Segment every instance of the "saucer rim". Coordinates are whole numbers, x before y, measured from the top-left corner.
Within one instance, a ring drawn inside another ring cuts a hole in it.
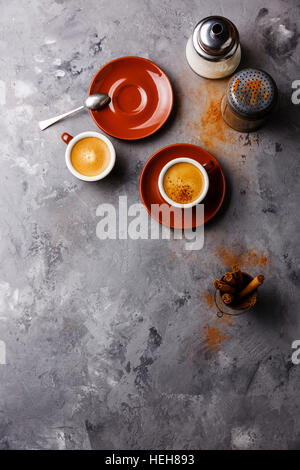
[[[99,123],[94,115],[92,110],[89,110],[90,115],[97,126],[100,129],[107,134],[111,136],[120,140],[131,141],[139,140],[143,139],[152,135],[160,129],[166,122],[169,118],[173,109],[174,103],[174,93],[173,88],[171,82],[169,78],[162,68],[154,62],[149,59],[143,57],[137,56],[121,56],[106,63],[96,72],[91,81],[88,92],[89,97],[92,93],[92,88],[97,78],[102,71],[109,66],[114,63],[130,59],[136,59],[142,62],[150,63],[155,66],[159,70],[166,80],[169,86],[170,92],[170,104],[169,109],[164,119],[160,121],[156,127],[152,130],[144,134],[139,137],[120,137],[117,133],[109,132]]]
[[[195,228],[206,224],[216,216],[220,210],[224,202],[227,190],[227,185],[225,176],[221,166],[218,160],[205,149],[197,145],[183,142],[181,143],[171,144],[161,148],[149,157],[145,163],[141,172],[139,182],[139,193],[141,200],[149,215],[155,220],[161,224],[173,229],[175,228],[173,224],[164,224],[152,214],[145,201],[143,196],[142,185],[143,178],[147,167],[153,159],[157,158],[160,153],[168,149],[181,146],[192,147],[199,149],[206,154],[210,158],[217,163],[222,176],[223,186],[222,196],[215,210],[206,218],[205,217],[202,223],[197,225],[193,224],[191,228]],[[205,197],[202,203],[205,204]],[[183,225],[181,228],[182,229],[186,228]],[[174,209],[181,210],[183,209],[176,208]],[[166,202],[165,201],[170,207],[172,206]]]

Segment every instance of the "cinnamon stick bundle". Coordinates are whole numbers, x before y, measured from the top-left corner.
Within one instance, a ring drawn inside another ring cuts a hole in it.
[[[239,268],[238,265],[234,265],[236,266],[233,266],[233,276],[236,282],[237,288],[238,290],[242,290],[243,286],[243,277],[242,273]]]
[[[229,293],[224,293],[221,298],[222,298],[223,302],[227,305],[231,304],[232,303],[234,299],[234,295]]]
[[[236,288],[218,279],[214,281],[214,287],[219,290],[220,290],[225,293],[229,293],[233,294],[236,293]]]
[[[233,285],[231,286],[236,286],[236,282],[234,278],[233,273],[229,272],[226,272],[224,276],[224,281],[228,284]]]
[[[250,294],[255,290],[262,284],[263,284],[264,280],[265,279],[263,275],[258,275],[238,294],[240,299],[247,297]]]

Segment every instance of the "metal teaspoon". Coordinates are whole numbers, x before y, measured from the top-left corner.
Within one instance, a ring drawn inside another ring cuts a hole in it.
[[[99,110],[103,108],[110,102],[110,98],[107,94],[101,93],[97,93],[87,97],[83,105],[79,107],[61,115],[42,121],[38,122],[40,130],[44,130],[55,123],[85,108],[95,110]]]

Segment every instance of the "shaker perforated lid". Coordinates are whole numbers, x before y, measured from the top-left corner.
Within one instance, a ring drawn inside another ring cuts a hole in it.
[[[276,85],[270,74],[258,69],[247,68],[236,73],[229,81],[227,91],[227,98],[230,105],[239,115],[253,119],[262,117],[270,113],[276,104],[278,94]]]
[[[211,16],[203,19],[196,25],[193,34],[193,43],[194,47],[199,54],[206,59],[212,61],[218,61],[226,59],[232,56],[238,48],[239,42],[239,34],[237,29],[231,21],[221,16]]]

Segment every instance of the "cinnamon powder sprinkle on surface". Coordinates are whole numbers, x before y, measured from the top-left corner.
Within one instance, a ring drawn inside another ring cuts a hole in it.
[[[221,80],[217,83],[206,82],[201,84],[201,86],[198,91],[199,96],[195,96],[195,100],[196,104],[200,100],[201,94],[203,95],[202,100],[205,96],[205,101],[199,110],[199,119],[197,120],[189,121],[188,125],[189,129],[192,128],[194,133],[201,139],[203,145],[209,150],[214,150],[219,147],[223,148],[224,143],[234,143],[236,136],[232,130],[226,124],[222,117],[221,110],[221,101],[227,84],[225,80]]]
[[[216,327],[208,327],[207,325],[203,325],[203,329],[205,329],[204,335],[206,343],[209,348],[214,350],[219,349],[219,348],[221,344],[226,338],[226,336],[220,332],[220,330]]]
[[[224,157],[224,152],[229,153],[225,146],[230,145],[230,156],[235,158],[240,155],[240,147],[250,147],[259,145],[255,136],[250,137],[249,134],[244,135],[238,133],[229,127],[222,118],[221,107],[221,102],[228,83],[227,79],[214,81],[201,81],[200,86],[196,89],[191,88],[188,83],[184,83],[185,88],[188,90],[190,98],[197,113],[191,117],[189,111],[185,131],[194,138],[199,139],[201,143],[208,151],[213,152],[216,157],[220,156]]]
[[[236,253],[225,248],[220,248],[215,254],[215,256],[220,258],[226,266],[230,266],[237,265],[244,268],[251,267],[265,267],[267,264],[267,257],[262,253],[257,253],[253,250],[248,251],[248,252],[237,255]]]
[[[204,297],[206,301],[208,306],[211,308],[215,305],[214,298],[212,294],[208,291],[204,292]]]

